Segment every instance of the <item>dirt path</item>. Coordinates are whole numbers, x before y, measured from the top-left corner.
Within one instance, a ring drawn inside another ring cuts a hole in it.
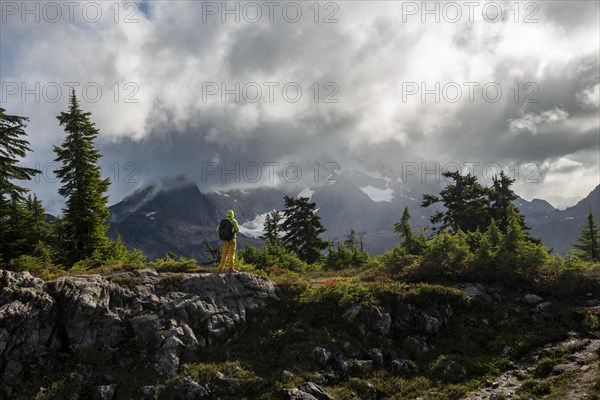
[[[481,389],[477,392],[468,396],[463,400],[474,400],[512,398],[520,398],[527,399],[531,398],[565,400],[584,400],[594,384],[600,380],[600,373],[598,369],[598,352],[600,348],[600,339],[582,339],[573,337],[562,342],[546,346],[538,351],[532,352],[522,359],[514,363],[514,369],[504,372],[488,387]],[[532,395],[525,392],[519,396],[519,391],[526,381],[531,383],[534,378],[534,371],[541,353],[546,354],[559,351],[565,353],[561,360],[552,366],[552,371],[547,377],[538,379],[542,384],[547,383],[552,387],[551,393]]]

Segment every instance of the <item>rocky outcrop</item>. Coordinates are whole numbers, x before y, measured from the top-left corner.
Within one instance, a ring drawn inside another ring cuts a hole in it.
[[[264,277],[243,273],[222,275],[212,274],[158,274],[154,269],[142,269],[105,276],[93,275],[62,277],[48,283],[31,276],[28,272],[13,272],[0,270],[0,373],[3,383],[2,394],[10,395],[11,387],[19,381],[25,364],[44,364],[45,355],[52,351],[69,354],[87,351],[116,352],[123,343],[134,343],[140,350],[154,357],[156,372],[165,377],[176,374],[182,362],[193,359],[198,349],[236,337],[245,329],[249,318],[253,313],[278,300],[274,284]],[[109,385],[98,389],[97,396],[110,397],[115,388]]]

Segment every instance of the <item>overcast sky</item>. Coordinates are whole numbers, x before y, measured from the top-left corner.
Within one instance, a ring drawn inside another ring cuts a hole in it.
[[[9,113],[29,116],[28,132],[33,151],[24,162],[46,170],[45,176],[30,185],[53,213],[61,207],[53,182],[52,146],[62,143],[64,134],[55,117],[68,106],[68,85],[74,84],[83,109],[90,112],[100,134],[96,144],[103,154],[103,175],[111,178],[110,201],[111,205],[139,186],[163,177],[184,173],[205,189],[221,186],[221,169],[234,170],[239,162],[239,185],[252,186],[266,183],[272,170],[280,174],[284,167],[300,165],[305,177],[315,173],[308,167],[319,161],[318,169],[326,177],[326,163],[334,162],[344,171],[359,169],[420,179],[424,169],[460,167],[478,174],[494,172],[499,165],[516,177],[515,191],[525,199],[542,198],[559,207],[572,206],[600,183],[599,50],[599,1],[478,2],[426,2],[373,1],[311,2],[247,2],[151,1],[141,3],[1,1],[0,42],[1,104]],[[236,185],[234,172],[228,173],[226,186]],[[262,180],[256,183],[257,166],[261,167]]]

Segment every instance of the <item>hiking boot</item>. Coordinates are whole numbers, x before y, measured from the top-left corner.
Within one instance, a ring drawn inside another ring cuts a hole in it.
[[[229,272],[232,273],[238,273],[239,271],[234,267],[233,267],[229,269]]]

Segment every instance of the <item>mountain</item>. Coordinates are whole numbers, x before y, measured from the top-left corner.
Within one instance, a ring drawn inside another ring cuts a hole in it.
[[[563,254],[570,250],[578,235],[584,225],[586,217],[590,208],[591,208],[597,222],[600,217],[600,184],[587,196],[575,205],[564,210],[551,210],[544,212],[540,211],[529,214],[531,215],[524,214],[528,225],[532,228],[530,232],[532,236],[541,238],[544,244],[555,252]]]
[[[152,259],[163,256],[168,251],[202,260],[208,257],[203,241],[207,239],[214,245],[220,245],[216,232],[216,226],[229,209],[233,209],[240,226],[238,249],[247,243],[260,246],[263,242],[257,238],[261,234],[266,214],[275,209],[282,209],[284,195],[309,197],[316,203],[321,220],[327,231],[323,237],[340,242],[351,229],[357,232],[365,250],[372,255],[381,254],[398,243],[398,237],[393,231],[393,224],[400,219],[404,207],[408,206],[412,216],[411,223],[416,230],[429,226],[429,218],[433,212],[441,209],[441,205],[425,208],[420,207],[421,191],[436,193],[436,188],[421,189],[405,185],[396,177],[386,177],[354,171],[338,175],[336,184],[318,185],[304,188],[292,185],[281,187],[269,187],[201,192],[197,185],[181,176],[139,189],[111,208],[109,235],[113,238],[120,234],[124,242],[130,246],[140,248]],[[531,229],[531,235],[540,238],[546,246],[559,253],[564,253],[569,250],[582,226],[590,206],[595,215],[600,217],[600,185],[576,205],[565,210],[558,210],[544,200],[536,199],[529,201],[519,198],[513,202],[521,211]]]
[[[111,215],[108,221],[110,225],[108,233],[109,237],[115,238],[120,235],[125,243],[132,247],[141,248],[150,259],[154,259],[164,256],[167,251],[201,260],[208,257],[204,243],[205,238],[215,245],[219,244],[216,229],[220,220],[224,215],[214,204],[212,200],[201,192],[195,183],[189,181],[182,177],[178,177],[174,180],[163,182],[159,185],[151,185],[138,190],[110,208]],[[242,236],[240,241],[242,245],[247,242]],[[256,239],[249,242],[255,243]]]

